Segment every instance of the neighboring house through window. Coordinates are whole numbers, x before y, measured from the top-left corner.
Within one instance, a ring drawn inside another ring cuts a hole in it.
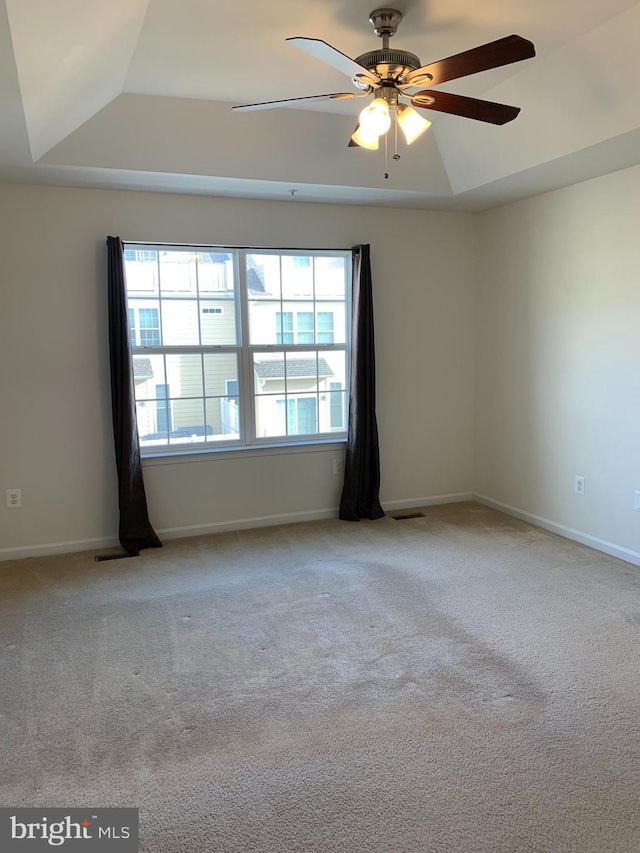
[[[139,436],[143,454],[196,449],[213,449],[346,438],[349,348],[350,252],[241,250],[202,246],[158,246],[128,243],[125,248],[125,266]]]

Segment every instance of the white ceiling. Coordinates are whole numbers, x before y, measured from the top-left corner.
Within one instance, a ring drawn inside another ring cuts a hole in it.
[[[402,0],[392,3],[405,17],[391,45],[417,53],[425,64],[515,32],[536,44],[537,58],[446,84],[445,90],[521,106],[521,116],[503,128],[431,112],[432,129],[391,164],[385,181],[384,153],[346,148],[362,102],[323,103],[304,110],[291,108],[243,114],[232,113],[231,104],[353,90],[349,79],[285,42],[290,35],[321,38],[352,57],[381,46],[367,20],[375,0],[237,0],[225,4],[207,0],[0,0],[0,180],[144,189],[264,198],[289,198],[292,188],[300,200],[379,204],[416,208],[477,210],[640,163],[640,100],[634,91],[640,70],[640,3],[623,0]]]

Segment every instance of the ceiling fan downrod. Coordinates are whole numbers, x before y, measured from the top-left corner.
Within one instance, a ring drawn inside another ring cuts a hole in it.
[[[383,39],[383,49],[388,49],[389,45],[389,38],[395,34],[403,16],[399,10],[388,8],[383,8],[372,11],[368,19],[373,26],[375,34]]]

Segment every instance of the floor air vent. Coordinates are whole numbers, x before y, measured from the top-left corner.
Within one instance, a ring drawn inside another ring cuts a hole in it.
[[[94,559],[97,562],[117,560],[134,557],[139,555],[130,554],[126,553],[117,553],[119,554],[99,555],[95,556]]]
[[[420,512],[414,512],[412,513],[408,513],[394,514],[390,516],[395,520],[406,520],[419,518],[423,518],[425,517],[424,513]]]

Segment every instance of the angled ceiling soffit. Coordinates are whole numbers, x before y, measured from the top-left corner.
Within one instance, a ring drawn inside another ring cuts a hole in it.
[[[533,59],[520,69],[519,73],[483,94],[486,99],[520,106],[523,110],[515,121],[501,128],[450,117],[433,125],[455,195],[561,158],[640,127],[640,101],[637,97],[635,82],[640,74],[640,53],[637,48],[637,34],[640,29],[640,5],[636,5],[550,55]]]
[[[385,157],[383,145],[379,151],[348,148],[347,144],[356,122],[356,117],[287,109],[272,110],[247,114],[233,113],[229,103],[205,100],[122,94],[49,152],[42,162],[50,164],[188,175],[200,175],[333,186],[370,188],[429,193],[440,196],[450,196],[450,185],[435,138],[428,133],[410,147],[401,146],[401,160],[394,162],[391,138],[388,155],[388,179],[384,179]]]
[[[122,91],[126,74],[142,28],[149,0],[50,0],[6,0],[7,11],[25,117],[33,162],[37,161],[50,149],[98,112]]]

